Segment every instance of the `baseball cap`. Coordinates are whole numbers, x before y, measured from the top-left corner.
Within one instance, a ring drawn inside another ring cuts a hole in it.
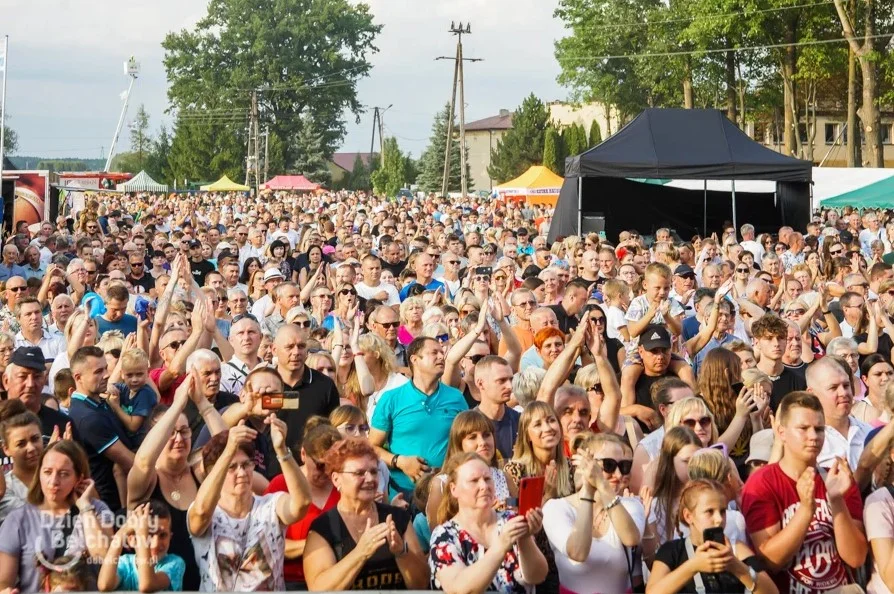
[[[846,245],[850,245],[853,241],[854,237],[852,233],[848,230],[844,230],[839,233],[839,240]]]
[[[194,240],[190,241],[189,246],[191,248],[200,248],[202,243],[198,240]]]
[[[231,250],[233,249],[231,244],[227,242],[221,242],[219,243],[218,243],[217,247],[219,251],[227,250]]]
[[[19,347],[14,352],[11,359],[11,363],[18,366],[35,370],[42,372],[46,370],[46,360],[42,351],[39,347]]]
[[[271,268],[266,271],[263,278],[264,282],[277,278],[281,279],[285,278],[281,271],[277,268]]]
[[[640,344],[644,349],[649,350],[657,348],[671,348],[671,338],[669,332],[663,325],[655,324],[649,324],[645,329],[640,338]]]
[[[680,276],[693,275],[695,274],[691,266],[685,264],[681,264],[676,267],[674,271],[674,275]]]
[[[774,441],[774,435],[772,427],[757,432],[752,435],[749,444],[749,454],[745,462],[747,464],[756,461],[768,462],[769,461]]]

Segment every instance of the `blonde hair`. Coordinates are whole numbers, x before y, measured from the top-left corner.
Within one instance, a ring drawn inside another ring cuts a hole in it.
[[[659,276],[667,280],[671,279],[672,273],[668,266],[659,262],[653,262],[646,266],[643,275],[644,279],[650,276]]]
[[[691,412],[710,417],[712,421],[711,438],[711,443],[715,443],[718,439],[718,431],[716,422],[713,414],[704,400],[698,397],[687,397],[672,404],[667,416],[665,426],[668,429],[681,425],[682,420],[685,415]]]
[[[629,285],[622,281],[615,279],[609,279],[604,283],[602,292],[605,297],[612,300],[619,298],[621,295],[628,294],[631,292]]]
[[[534,455],[534,449],[528,434],[529,429],[534,420],[544,417],[552,416],[558,420],[558,416],[552,406],[542,401],[535,401],[528,404],[521,416],[519,422],[518,435],[514,446],[512,462],[516,463],[521,466],[526,476],[540,476],[544,475],[546,468]],[[564,497],[573,493],[572,479],[564,452],[564,436],[560,436],[560,440],[553,453],[552,458],[556,463],[558,474],[556,481],[556,497]]]
[[[81,318],[88,315],[81,309],[75,309],[66,323],[64,330],[64,335],[67,342],[71,340],[75,327],[79,322]],[[95,331],[97,329],[97,325],[95,319],[88,317],[88,324],[93,325]]]
[[[589,364],[579,369],[575,377],[574,385],[584,389],[584,390],[588,390],[600,382],[600,377],[597,365],[595,364]],[[599,411],[592,411],[595,415]]]
[[[123,352],[120,357],[122,369],[127,368],[132,368],[144,365],[149,366],[148,354],[140,348],[135,348],[133,349],[129,349]]]
[[[690,480],[701,479],[708,479],[717,481],[724,485],[729,478],[730,472],[730,467],[728,459],[720,449],[705,448],[696,452],[690,459],[688,467],[688,472]]]
[[[420,296],[412,296],[403,301],[400,305],[399,314],[401,320],[406,321],[407,312],[411,306],[417,306],[424,310],[425,305]]]
[[[103,352],[107,354],[114,350],[122,350],[124,346],[124,336],[120,331],[112,330],[104,333],[101,339],[96,345],[103,350]]]
[[[772,381],[768,375],[759,369],[755,368],[743,370],[741,375],[743,384],[746,388],[750,388],[756,384],[771,383]]]
[[[712,491],[721,494],[728,499],[727,493],[722,484],[715,480],[707,478],[699,478],[694,480],[690,480],[683,488],[680,494],[678,509],[675,520],[674,527],[681,523],[688,526],[683,517],[682,511],[684,508],[692,512],[698,500],[700,494],[707,491]]]
[[[396,356],[393,351],[384,339],[376,334],[370,333],[365,333],[360,336],[358,340],[358,345],[363,352],[375,354],[383,371],[388,375],[394,372],[398,368]]]
[[[445,334],[450,335],[449,330],[445,324],[440,322],[438,323],[428,323],[424,325],[421,335],[426,337],[433,338],[437,338],[437,336]]]
[[[458,471],[461,467],[470,462],[475,461],[480,462],[486,466],[489,466],[488,462],[475,452],[460,452],[447,459],[442,469],[446,477],[444,488],[444,495],[439,505],[436,515],[436,520],[438,524],[442,524],[453,518],[458,512],[458,502],[452,493],[451,486],[456,484]]]

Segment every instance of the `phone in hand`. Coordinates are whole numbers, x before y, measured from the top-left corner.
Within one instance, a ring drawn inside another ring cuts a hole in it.
[[[519,485],[519,514],[525,516],[528,511],[541,507],[545,485],[545,477],[541,476],[537,477],[532,477],[522,478]]]
[[[724,530],[722,527],[711,527],[713,528],[708,528],[703,531],[703,538],[705,542],[711,541],[722,545],[726,545]]]
[[[489,277],[492,276],[492,267],[488,266],[479,266],[474,269],[474,275],[487,276]]]

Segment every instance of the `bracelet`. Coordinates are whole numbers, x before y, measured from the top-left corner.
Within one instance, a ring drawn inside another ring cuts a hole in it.
[[[287,461],[291,459],[293,459],[293,455],[291,451],[289,451],[284,455],[280,456],[282,455],[277,454],[277,460],[282,463]]]
[[[607,511],[611,510],[614,507],[618,505],[621,501],[621,497],[617,495],[616,495],[614,499],[606,506],[603,508]]]
[[[408,545],[406,541],[404,541],[402,551],[399,553],[395,554],[395,559],[400,559],[407,555],[409,551]]]
[[[828,311],[822,311],[823,316],[828,315],[832,312]]]
[[[397,461],[400,455],[396,454],[393,457],[389,466],[393,469],[397,469]]]

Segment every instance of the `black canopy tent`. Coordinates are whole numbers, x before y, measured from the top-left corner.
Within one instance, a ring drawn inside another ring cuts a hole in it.
[[[746,220],[760,230],[787,225],[804,229],[810,218],[811,163],[780,154],[752,140],[717,109],[647,109],[614,135],[590,150],[566,160],[565,179],[550,227],[549,242],[559,237],[580,234],[583,217],[603,217],[607,237],[614,239],[621,230],[630,229],[648,232],[660,226],[671,226],[681,234],[702,232],[703,225],[718,230],[725,220]],[[640,183],[636,179],[665,179],[732,180],[731,192],[686,190],[653,183]],[[763,180],[776,182],[776,192],[764,194],[735,193],[735,180]]]

